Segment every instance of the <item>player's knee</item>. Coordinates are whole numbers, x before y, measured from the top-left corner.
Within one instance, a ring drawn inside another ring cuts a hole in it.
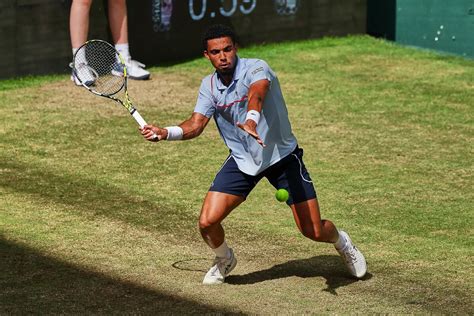
[[[204,206],[202,210],[201,209],[201,213],[198,224],[201,231],[211,230],[215,227],[219,225],[224,218],[224,212],[221,212],[213,208],[209,208]]]
[[[201,217],[198,224],[200,231],[206,231],[212,228],[216,223],[214,223],[207,218],[201,216]]]

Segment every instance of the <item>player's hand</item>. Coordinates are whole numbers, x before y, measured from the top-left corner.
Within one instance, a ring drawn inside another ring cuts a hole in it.
[[[168,131],[159,127],[152,125],[145,125],[144,127],[139,129],[144,138],[149,141],[156,142],[163,140],[167,138]]]
[[[252,120],[246,120],[246,121],[244,124],[237,122],[237,126],[246,132],[256,140],[262,147],[266,147],[266,146],[263,141],[258,134],[256,130],[256,128],[257,124]]]

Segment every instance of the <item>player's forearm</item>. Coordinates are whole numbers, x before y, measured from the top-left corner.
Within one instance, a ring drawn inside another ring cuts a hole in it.
[[[260,113],[262,109],[266,95],[269,89],[269,81],[267,80],[260,80],[251,85],[251,86],[249,90],[249,99],[247,107],[247,111],[256,111]]]
[[[248,111],[254,110],[260,113],[262,109],[264,100],[264,96],[263,96],[258,93],[254,93],[249,100],[247,108],[247,112]]]
[[[194,112],[190,118],[179,125],[179,126],[183,131],[183,135],[182,139],[186,140],[194,138],[198,136],[202,133],[206,126],[209,121],[209,118],[199,113],[195,112]]]
[[[194,138],[200,135],[206,126],[209,121],[209,118],[199,113],[194,112],[191,117],[183,122],[177,126],[170,126],[163,129],[159,129],[160,133],[161,139],[172,140],[185,140]],[[163,134],[160,132],[163,131]]]
[[[182,139],[184,140],[191,139],[197,137],[201,134],[204,129],[205,126],[200,126],[202,125],[195,122],[194,123],[191,119],[185,121],[178,126],[181,127],[183,131],[183,135]]]

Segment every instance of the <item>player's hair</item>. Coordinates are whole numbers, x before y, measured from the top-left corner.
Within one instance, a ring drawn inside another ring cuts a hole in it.
[[[225,37],[230,37],[233,43],[236,44],[237,42],[237,36],[236,34],[232,28],[226,25],[220,24],[216,24],[210,26],[203,35],[202,40],[203,49],[207,51],[207,48],[208,40]]]

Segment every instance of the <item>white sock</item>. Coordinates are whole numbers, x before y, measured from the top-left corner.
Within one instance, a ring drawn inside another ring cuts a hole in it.
[[[127,43],[123,43],[121,44],[115,44],[115,46],[116,50],[120,53],[125,60],[129,59],[131,58],[129,50],[129,44]]]
[[[75,55],[78,50],[78,48],[72,48],[73,57],[75,56],[76,61],[79,62],[86,62],[85,49],[81,49],[77,55]]]
[[[345,247],[346,243],[346,239],[338,232],[338,239],[334,244],[335,248],[338,249],[343,249]]]
[[[230,249],[226,243],[226,241],[224,241],[219,247],[212,249],[215,253],[217,257],[226,258],[228,258],[230,254]]]

